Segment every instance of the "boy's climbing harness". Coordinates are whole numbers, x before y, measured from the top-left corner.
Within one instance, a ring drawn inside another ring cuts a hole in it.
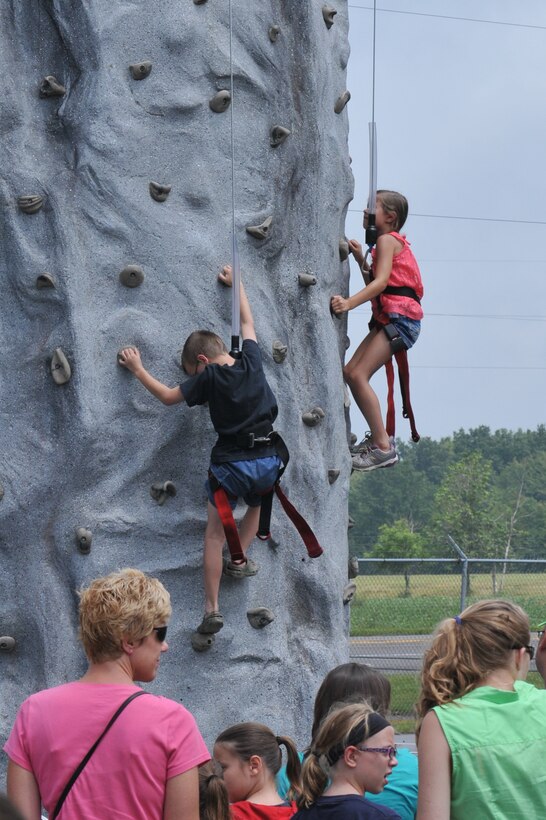
[[[274,485],[262,493],[262,499],[257,537],[264,541],[271,539],[270,524],[273,494],[276,494],[285,512],[292,522],[303,540],[310,558],[318,557],[324,552],[316,537],[306,521],[291,503],[280,486],[280,479],[289,461],[289,454],[285,443],[279,434],[271,430],[265,437],[262,431],[251,432],[244,434],[246,443],[244,443],[242,437],[238,437],[237,443],[250,449],[262,445],[273,445],[283,465],[278,474]],[[209,480],[214,497],[214,501],[225,532],[226,539],[232,562],[240,562],[246,560],[241,547],[238,530],[229,501],[227,493],[213,474],[209,472]]]

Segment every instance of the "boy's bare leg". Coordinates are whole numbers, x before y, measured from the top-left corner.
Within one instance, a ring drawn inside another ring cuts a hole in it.
[[[205,600],[205,612],[207,613],[219,610],[218,598],[223,564],[222,552],[225,539],[224,530],[216,508],[208,501],[208,518],[205,532],[203,561]]]
[[[208,518],[205,533],[203,565],[204,569],[205,613],[219,611],[219,591],[222,574],[223,562],[222,554],[225,536],[222,524],[216,508],[208,501]],[[239,532],[241,547],[244,555],[255,536],[259,525],[260,507],[248,507],[241,521]]]
[[[350,388],[355,401],[369,425],[371,434],[371,442],[376,446],[385,451],[391,449],[390,441],[384,425],[379,401],[369,382],[374,373],[385,364],[391,358],[392,352],[389,341],[385,334],[379,331],[372,331],[361,344],[349,363],[344,369],[344,377]]]

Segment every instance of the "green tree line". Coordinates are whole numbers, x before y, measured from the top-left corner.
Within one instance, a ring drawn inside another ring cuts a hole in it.
[[[417,443],[396,442],[401,460],[396,466],[367,473],[352,473],[348,510],[354,523],[349,532],[350,553],[359,557],[455,557],[447,538],[448,533],[470,557],[503,558],[546,558],[546,426],[540,425],[536,430],[518,431],[499,430],[492,432],[486,425],[467,431],[462,430],[438,441],[426,438]]]

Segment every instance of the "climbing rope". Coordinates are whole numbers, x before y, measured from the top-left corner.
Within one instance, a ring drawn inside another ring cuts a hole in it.
[[[232,305],[231,328],[231,348],[230,355],[237,359],[241,354],[240,347],[240,266],[235,223],[235,161],[234,138],[234,89],[233,66],[233,33],[232,0],[229,0],[229,53],[230,75],[230,95],[231,99],[230,110],[230,138],[231,160],[231,197],[232,219]]]
[[[373,15],[373,34],[372,57],[372,102],[371,121],[369,124],[369,185],[368,210],[368,222],[365,235],[365,240],[368,247],[368,253],[377,241],[377,230],[375,222],[376,208],[377,174],[377,138],[375,118],[375,84],[376,62],[376,0],[374,0]]]

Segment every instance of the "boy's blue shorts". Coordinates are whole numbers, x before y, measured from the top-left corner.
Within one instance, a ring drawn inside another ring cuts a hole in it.
[[[406,349],[410,349],[415,343],[419,337],[421,326],[421,321],[412,319],[402,315],[394,313],[389,313],[388,315],[391,322],[398,331],[405,345]]]
[[[216,464],[211,464],[209,469],[219,482],[227,493],[232,510],[236,507],[238,498],[241,497],[249,507],[257,507],[261,505],[262,493],[272,487],[276,482],[282,462],[278,455],[269,457]],[[205,487],[209,500],[216,507],[209,479],[206,480]]]

